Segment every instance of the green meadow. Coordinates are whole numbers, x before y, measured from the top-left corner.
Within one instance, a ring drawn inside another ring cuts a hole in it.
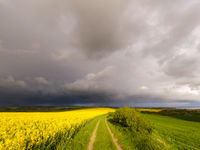
[[[110,125],[113,131],[119,139],[120,143],[125,150],[136,149],[140,150],[147,149],[155,149],[161,150],[165,149],[174,150],[195,150],[200,149],[200,128],[199,115],[199,111],[187,110],[176,110],[173,109],[169,110],[164,110],[156,112],[146,111],[141,112],[138,114],[140,118],[142,118],[146,123],[151,125],[152,130],[151,134],[146,134],[142,132],[138,132],[134,130],[126,129],[129,128],[120,123],[116,123],[110,122]],[[173,112],[176,111],[176,113]]]

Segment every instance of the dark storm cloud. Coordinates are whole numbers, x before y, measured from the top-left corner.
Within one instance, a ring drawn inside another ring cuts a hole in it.
[[[177,104],[186,105],[190,103],[199,102],[200,96],[199,92],[200,88],[199,51],[200,45],[199,39],[200,37],[200,4],[198,0],[193,0],[189,1],[183,0],[167,1],[151,0],[129,0],[125,1],[119,0],[84,0],[86,1],[60,0],[56,1],[52,0],[32,0],[28,1],[24,0],[0,0],[0,104],[24,104],[28,105],[63,104],[123,105],[127,104],[136,105],[160,105]],[[185,98],[188,101],[184,103]]]
[[[127,37],[129,33],[127,32],[126,28],[123,28],[121,22],[123,16],[126,9],[130,3],[130,1],[129,0],[125,2],[121,0],[109,0],[111,1],[100,0],[94,1],[88,0],[84,1],[69,1],[72,7],[71,9],[75,14],[75,15],[77,22],[77,27],[76,25],[77,32],[80,42],[80,47],[86,50],[87,55],[90,57],[101,57],[113,51],[117,50],[121,48],[130,42],[130,37]],[[123,37],[123,33],[125,32],[127,33],[124,38]]]

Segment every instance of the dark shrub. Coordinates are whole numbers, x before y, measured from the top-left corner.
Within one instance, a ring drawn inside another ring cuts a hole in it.
[[[109,114],[109,118],[114,122],[118,123],[124,127],[128,127],[130,129],[135,132],[139,132],[143,134],[148,134],[152,133],[153,128],[150,122],[149,122],[145,120],[140,116],[139,112],[138,112],[134,109],[126,107],[124,107],[117,110],[118,111]]]

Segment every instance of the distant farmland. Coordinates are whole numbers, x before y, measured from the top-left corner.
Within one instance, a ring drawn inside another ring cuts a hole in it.
[[[60,150],[64,149],[69,150],[144,150],[180,150],[184,149],[189,150],[195,150],[200,149],[200,110],[168,109],[146,109],[122,108],[115,109],[111,108],[98,108],[76,107],[26,107],[20,108],[17,107],[13,108],[1,108],[0,110],[5,112],[0,113],[0,150],[29,149]]]

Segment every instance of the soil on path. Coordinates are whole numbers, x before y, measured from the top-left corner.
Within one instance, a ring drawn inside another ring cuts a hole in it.
[[[105,122],[108,130],[111,135],[113,141],[116,146],[117,150],[123,150],[119,144],[118,143],[118,139],[114,137],[114,135],[111,130],[108,124],[106,119],[105,118]]]
[[[94,130],[90,139],[89,145],[88,146],[88,150],[92,150],[93,149],[93,145],[96,138],[96,133],[100,122],[99,119]]]

